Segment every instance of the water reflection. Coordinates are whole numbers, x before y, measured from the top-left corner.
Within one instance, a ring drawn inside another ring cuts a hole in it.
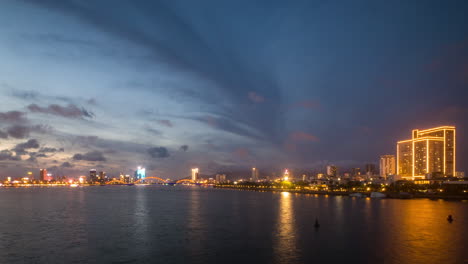
[[[279,205],[278,217],[276,230],[276,242],[274,246],[274,250],[277,257],[279,263],[298,263],[298,251],[296,247],[296,224],[293,205],[293,198],[289,192],[282,192],[280,196]]]
[[[137,240],[137,243],[143,245],[147,244],[150,238],[148,237],[149,233],[150,225],[149,213],[147,197],[148,189],[146,186],[139,186],[136,190],[134,209],[134,222],[135,232],[134,236]]]
[[[201,241],[203,236],[202,232],[203,228],[201,216],[201,211],[200,192],[194,189],[190,191],[189,204],[188,229],[189,248],[192,256],[202,253],[202,248]]]
[[[446,221],[447,215],[452,213],[452,205],[458,205],[453,202],[441,201],[437,202],[426,200],[401,201],[398,207],[394,207],[395,214],[401,216],[394,219],[394,225],[393,229],[397,231],[393,233],[392,241],[399,245],[393,248],[398,250],[394,252],[404,263],[451,263],[455,258],[463,264],[463,256],[457,248],[448,246],[449,245],[466,243],[466,241],[461,240],[458,234],[463,227],[461,223],[451,224]],[[440,254],[427,254],[429,253],[440,252]]]

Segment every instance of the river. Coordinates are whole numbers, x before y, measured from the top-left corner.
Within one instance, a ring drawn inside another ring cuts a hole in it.
[[[468,202],[421,199],[406,200],[357,198],[284,193],[244,191],[207,188],[196,186],[143,186],[113,186],[6,188],[0,188],[0,263],[257,263],[463,263],[468,260]],[[449,224],[446,219],[450,213],[455,220]],[[314,228],[314,223],[317,218],[321,228]]]

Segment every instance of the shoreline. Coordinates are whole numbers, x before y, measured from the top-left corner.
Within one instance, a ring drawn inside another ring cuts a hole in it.
[[[316,191],[300,189],[274,188],[243,187],[236,187],[216,186],[215,184],[214,188],[220,189],[241,190],[253,191],[266,192],[286,192],[302,194],[324,195],[337,196],[345,196],[350,197],[349,195],[353,193],[360,193],[366,196],[361,198],[370,198],[370,192],[359,192],[337,191],[333,192],[327,191]],[[388,193],[382,192],[387,196],[383,198],[372,198],[375,199],[400,199],[404,200],[411,199],[427,199],[436,200],[440,199],[449,200],[457,200],[459,201],[468,200],[468,195],[451,195],[429,194],[408,194],[403,195],[399,193]]]

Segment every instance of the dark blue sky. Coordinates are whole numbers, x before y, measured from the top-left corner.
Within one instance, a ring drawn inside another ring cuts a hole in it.
[[[315,169],[331,163],[344,167],[359,166],[369,162],[377,162],[379,155],[395,153],[396,141],[409,138],[412,129],[443,125],[456,125],[458,134],[458,170],[467,170],[468,142],[463,136],[468,128],[468,5],[463,1],[220,1],[127,1],[5,0],[0,3],[0,97],[1,177],[43,167],[49,168],[57,174],[79,175],[94,167],[114,173],[127,173],[139,165],[147,166],[151,174],[182,179],[192,166],[200,167],[203,174],[234,167],[284,168],[289,167]]]

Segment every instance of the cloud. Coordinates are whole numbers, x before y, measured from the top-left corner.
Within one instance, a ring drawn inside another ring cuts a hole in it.
[[[0,138],[6,139],[7,137],[8,139],[8,133],[1,130],[0,131]]]
[[[248,149],[244,148],[239,148],[235,149],[233,153],[236,157],[244,159],[249,157],[250,155],[250,151]]]
[[[154,148],[149,148],[147,151],[152,158],[166,158],[170,156],[169,152],[168,152],[167,148],[163,147],[152,147]]]
[[[306,109],[318,109],[322,106],[321,105],[318,101],[312,100],[302,100],[304,101],[300,101],[293,105],[293,107],[298,107]]]
[[[44,148],[40,148],[38,152],[47,153],[63,152],[64,150],[64,148],[60,148],[58,149],[50,147],[42,147]]]
[[[42,133],[46,133],[50,131],[51,129],[50,127],[43,125],[26,126],[24,125],[15,125],[8,127],[7,130],[8,135],[14,138],[19,139],[23,139],[29,137],[30,133],[33,132]]]
[[[180,145],[180,150],[181,150],[185,152],[188,150],[189,146],[187,145],[182,145],[181,147]]]
[[[69,162],[65,162],[61,164],[60,167],[65,168],[71,168],[75,166]]]
[[[93,118],[95,114],[83,108],[79,108],[75,105],[74,104],[70,104],[66,106],[61,106],[56,104],[52,104],[46,107],[42,107],[37,105],[38,104],[30,104],[27,108],[32,112],[36,113],[40,113],[49,114],[55,115],[68,118]]]
[[[13,152],[12,152],[8,150],[4,150],[0,151],[0,160],[9,160],[18,161],[22,159],[17,155],[13,155]]]
[[[169,127],[173,127],[173,123],[169,120],[157,120],[158,123],[164,126]]]
[[[27,122],[27,119],[25,118],[25,114],[24,112],[16,111],[10,111],[6,112],[0,112],[0,121],[5,122],[15,123],[16,122]]]
[[[145,126],[145,130],[151,133],[152,134],[157,135],[161,135],[164,134],[160,131],[156,129],[152,128],[148,126]]]
[[[252,102],[257,103],[261,103],[265,101],[265,98],[262,96],[254,92],[249,92],[248,95],[248,97]]]
[[[101,151],[92,151],[84,154],[76,153],[72,158],[75,160],[96,161],[106,161],[106,159]]]
[[[221,117],[217,117],[206,115],[206,116],[191,118],[194,120],[196,120],[206,124],[214,128],[227,132],[238,135],[256,139],[261,139],[261,136],[254,130],[250,127],[241,123],[225,118]]]
[[[309,133],[304,132],[300,131],[298,131],[290,133],[289,138],[290,139],[297,142],[299,141],[314,142],[318,141],[319,139],[315,136]]]
[[[27,154],[29,153],[25,150],[28,149],[35,149],[39,148],[39,142],[35,139],[31,139],[26,142],[18,144],[12,149],[17,155],[22,155]]]
[[[16,90],[17,89],[13,90],[11,95],[17,98],[19,98],[25,100],[35,100],[38,98],[39,94],[35,91],[32,91]]]

